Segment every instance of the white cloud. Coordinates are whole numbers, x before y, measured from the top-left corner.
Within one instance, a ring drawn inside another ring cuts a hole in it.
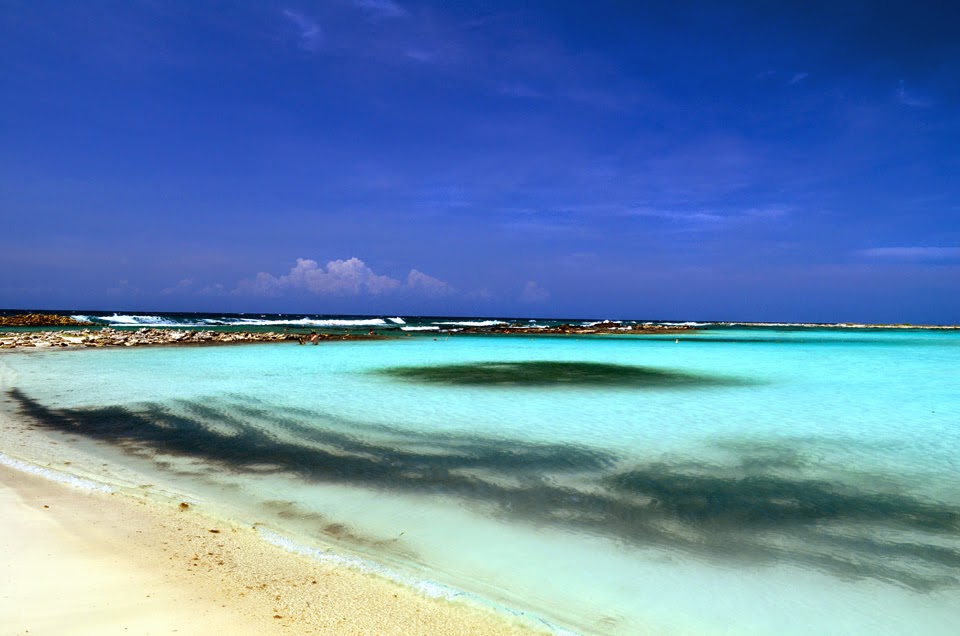
[[[864,249],[857,252],[858,256],[869,259],[884,260],[905,260],[914,261],[947,260],[960,259],[960,247],[925,247],[911,246],[909,247],[889,247]]]
[[[260,272],[254,278],[241,281],[234,290],[234,294],[262,296],[274,296],[290,290],[303,290],[319,295],[377,295],[397,291],[404,291],[433,296],[452,293],[454,290],[448,283],[412,268],[404,281],[376,273],[359,258],[354,257],[346,260],[334,260],[321,267],[315,260],[300,258],[287,274],[276,276],[266,272]]]
[[[265,272],[260,272],[252,279],[246,279],[239,282],[233,293],[239,295],[268,296],[275,296],[279,294],[283,287],[279,279]]]
[[[450,294],[455,290],[447,283],[413,268],[409,273],[407,279],[407,287],[413,290],[419,290],[428,295],[437,296]]]
[[[322,32],[320,26],[314,21],[299,13],[285,9],[281,11],[286,19],[292,23],[298,31],[299,45],[301,49],[311,52],[316,51],[320,45],[322,38]]]
[[[330,261],[323,268],[314,260],[300,258],[288,274],[273,279],[274,283],[282,288],[302,288],[317,294],[333,294],[356,295],[362,293],[378,294],[399,287],[401,283],[395,279],[374,273],[363,261],[355,257],[347,260]]]
[[[799,72],[794,75],[788,83],[790,85],[796,85],[800,83],[806,79],[810,74],[806,72]]]
[[[544,302],[549,299],[550,293],[535,281],[528,281],[525,286],[519,298],[520,301],[533,303]]]

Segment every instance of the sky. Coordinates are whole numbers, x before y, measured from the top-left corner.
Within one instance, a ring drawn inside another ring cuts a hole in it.
[[[928,1],[670,2],[422,2],[411,0],[65,2],[0,0],[0,308],[507,316],[690,320],[960,323],[960,4]]]

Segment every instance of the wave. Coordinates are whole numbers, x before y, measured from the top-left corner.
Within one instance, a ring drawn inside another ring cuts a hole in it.
[[[0,464],[9,468],[41,477],[51,481],[65,484],[78,489],[102,492],[112,494],[114,489],[105,484],[89,480],[73,475],[19,460],[10,456],[0,453]]]
[[[306,317],[298,318],[264,317],[258,318],[210,317],[201,318],[176,315],[168,316],[141,314],[116,314],[110,315],[76,315],[70,316],[75,320],[120,327],[269,327],[273,326],[310,327],[393,327],[382,318],[365,318],[361,319],[345,318],[337,318],[323,319]],[[405,324],[400,318],[391,321],[401,320],[401,324]]]
[[[114,326],[181,326],[186,323],[172,320],[156,315],[123,315],[115,314],[111,316],[88,316],[86,321],[93,322],[105,322],[109,325]]]
[[[611,324],[609,323],[618,324],[623,324],[618,320],[600,320],[599,321],[583,322],[580,326],[587,327],[592,327],[603,324]]]
[[[317,320],[315,321],[318,326],[342,326],[346,327],[353,326],[385,326],[389,323],[380,318],[374,318],[372,319],[333,319]]]
[[[433,323],[434,325],[468,327],[482,327],[506,324],[506,322],[498,320],[480,320],[476,321],[461,321],[439,322]]]
[[[240,326],[302,326],[325,327],[369,327],[388,326],[387,322],[380,318],[364,319],[316,319],[306,317],[298,319],[275,319],[271,320],[259,319],[240,319],[224,322],[223,325]]]
[[[842,328],[853,329],[876,328],[891,328],[904,327],[899,325],[876,325],[856,323],[816,323],[794,322],[755,322],[723,321],[725,322],[711,323],[726,326],[762,327],[767,328]]]
[[[663,326],[674,327],[679,327],[683,326],[688,327],[705,327],[715,323],[696,322],[692,321],[687,321],[685,322],[665,322],[655,323]]]
[[[401,327],[401,331],[440,331],[440,327],[435,325],[428,325],[426,326],[407,326]]]
[[[374,328],[392,330],[412,326],[420,327],[427,324],[438,327],[444,331],[453,331],[465,328],[480,328],[512,324],[506,320],[475,318],[431,318],[393,316],[375,317],[342,316],[316,317],[323,314],[293,314],[193,313],[165,312],[137,314],[100,311],[75,312],[68,311],[61,312],[78,321],[92,323],[98,326],[124,327],[237,328],[251,327],[350,328]],[[624,327],[632,325],[698,328],[727,328],[734,327],[780,329],[844,329],[855,330],[878,329],[959,329],[957,325],[871,324],[843,322],[839,323],[718,321],[602,320],[516,319],[517,324],[524,324],[529,329],[546,329],[552,326],[571,323],[590,328],[605,323],[613,323]],[[406,331],[432,331],[437,330],[417,328]],[[4,315],[13,313],[0,311]]]

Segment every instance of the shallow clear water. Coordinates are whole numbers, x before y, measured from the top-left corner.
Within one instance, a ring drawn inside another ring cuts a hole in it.
[[[169,492],[192,497],[238,519],[262,524],[296,540],[368,558],[414,578],[435,580],[581,633],[953,634],[960,618],[960,332],[770,329],[713,329],[679,337],[433,337],[301,346],[291,343],[229,347],[9,352],[1,356],[10,407],[19,409],[18,418],[95,456],[99,464],[71,468],[106,479],[135,471]]]

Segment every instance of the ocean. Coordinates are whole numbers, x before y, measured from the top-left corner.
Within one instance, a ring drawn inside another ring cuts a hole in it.
[[[697,330],[660,336],[461,335],[459,329],[495,322],[491,319],[403,317],[74,313],[114,327],[155,327],[374,330],[396,338],[369,341],[107,349],[10,350],[0,353],[4,457],[150,498],[189,501],[212,514],[259,528],[264,538],[315,558],[380,573],[433,596],[464,596],[550,627],[558,634],[956,634],[960,610],[960,331],[858,328],[852,326],[686,323]],[[569,321],[522,320],[523,324],[549,326]]]

